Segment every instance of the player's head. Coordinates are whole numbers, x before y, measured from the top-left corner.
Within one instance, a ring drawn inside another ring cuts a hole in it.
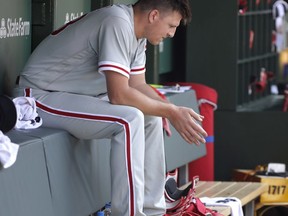
[[[181,23],[186,24],[191,20],[191,11],[189,3],[189,0],[139,0],[134,6],[135,14],[140,14],[138,17],[141,17],[142,22],[139,22],[138,25],[136,24],[136,35],[138,38],[145,37],[151,44],[156,45],[166,38],[173,37],[175,33],[177,28]],[[136,23],[138,19],[136,15]]]
[[[138,0],[134,5],[140,6],[138,7],[143,11],[147,11],[155,9],[159,11],[164,14],[165,14],[172,11],[177,12],[181,15],[182,19],[181,18],[181,23],[185,25],[191,21],[192,14],[191,12],[191,8],[189,2],[189,0]]]

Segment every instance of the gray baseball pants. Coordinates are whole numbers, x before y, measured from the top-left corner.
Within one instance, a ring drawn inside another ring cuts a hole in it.
[[[38,111],[43,120],[43,126],[63,129],[80,139],[94,139],[107,138],[111,139],[111,156],[110,154],[112,192],[111,196],[112,208],[112,215],[119,216],[136,216],[153,215],[157,216],[164,215],[166,210],[164,194],[165,178],[165,160],[163,136],[162,121],[160,117],[148,116],[144,115],[141,111],[134,107],[119,105],[112,105],[105,96],[104,98],[60,92],[51,92],[34,89],[26,89],[24,96],[32,96],[37,102]]]

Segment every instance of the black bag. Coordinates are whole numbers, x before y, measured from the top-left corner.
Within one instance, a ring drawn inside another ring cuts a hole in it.
[[[15,105],[13,101],[8,97],[4,95],[0,95],[0,129],[4,134],[14,128],[15,125],[17,120],[17,114]]]

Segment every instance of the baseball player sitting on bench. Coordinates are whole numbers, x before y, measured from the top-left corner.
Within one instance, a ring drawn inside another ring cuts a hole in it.
[[[162,118],[168,119],[174,127],[189,144],[205,143],[206,132],[197,122],[204,118],[191,109],[174,105],[163,100],[158,95],[145,81],[145,50],[147,41],[154,45],[158,45],[163,39],[173,37],[178,26],[190,22],[191,14],[189,0],[140,0],[133,5],[113,5],[93,11],[74,20],[55,31],[42,41],[32,54],[20,76],[19,86],[15,90],[15,96],[32,96],[37,102],[38,111],[43,120],[43,126],[64,129],[79,139],[88,139],[111,138],[111,149],[112,215],[120,216],[164,215],[166,211],[164,194],[165,176],[165,160],[163,138]]]

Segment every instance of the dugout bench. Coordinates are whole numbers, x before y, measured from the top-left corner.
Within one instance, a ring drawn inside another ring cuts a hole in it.
[[[0,176],[1,191],[0,196],[0,215],[11,216],[16,216],[25,215],[34,216],[38,215],[45,216],[87,216],[104,206],[106,202],[110,201],[110,172],[109,161],[110,143],[108,139],[94,140],[78,140],[65,131],[56,129],[40,127],[40,128],[28,130],[11,130],[6,135],[15,143],[20,145],[17,159],[14,165],[7,169],[0,169]],[[187,144],[177,133],[171,125],[172,137],[165,137],[165,147],[167,163],[167,171],[183,166],[191,161],[195,160],[206,154],[206,149],[205,145],[196,146]],[[196,99],[195,92],[192,90],[184,93],[169,95],[168,99],[179,105],[186,105],[198,112],[198,107]]]

